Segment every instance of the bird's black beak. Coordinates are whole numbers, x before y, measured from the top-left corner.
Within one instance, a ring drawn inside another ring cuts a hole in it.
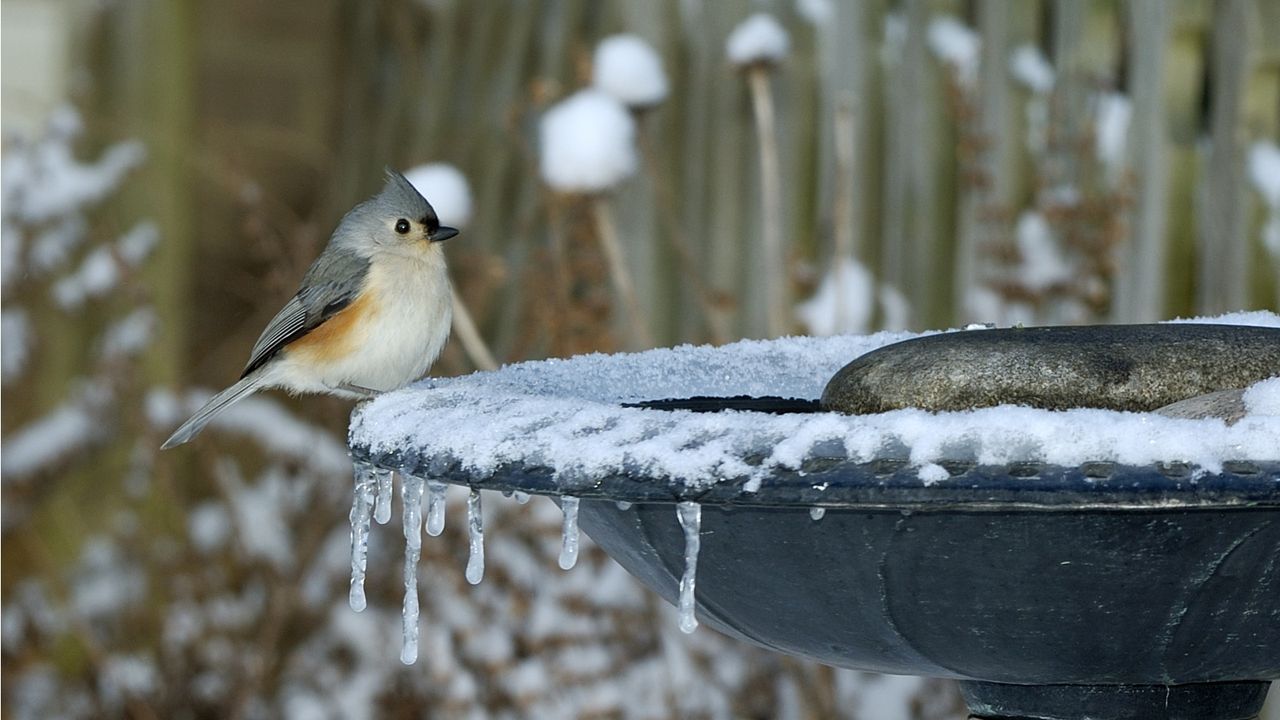
[[[446,226],[440,226],[428,236],[429,242],[442,242],[454,237],[460,233],[458,229]]]

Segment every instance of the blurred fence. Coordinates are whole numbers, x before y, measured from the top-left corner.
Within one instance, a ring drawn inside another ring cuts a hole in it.
[[[1277,260],[1261,243],[1266,204],[1250,184],[1246,160],[1253,144],[1280,138],[1280,49],[1262,30],[1280,24],[1280,6],[1272,2],[948,1],[752,3],[744,2],[530,2],[504,3],[227,5],[178,13],[139,3],[117,17],[119,39],[105,43],[121,68],[171,79],[166,111],[147,115],[157,146],[183,155],[181,167],[163,164],[147,203],[174,194],[170,239],[197,245],[162,274],[193,279],[196,297],[213,298],[227,291],[193,274],[193,257],[244,267],[237,242],[245,184],[315,224],[308,245],[318,244],[341,210],[371,190],[382,167],[444,159],[461,167],[475,186],[477,217],[454,251],[455,276],[502,360],[607,347],[611,299],[599,295],[595,222],[581,204],[546,190],[537,177],[537,121],[548,104],[589,83],[591,50],[601,37],[620,31],[640,33],[662,53],[673,87],[669,101],[639,117],[643,171],[611,193],[619,230],[655,338],[659,343],[768,335],[763,285],[768,274],[784,275],[790,300],[807,298],[839,253],[851,255],[890,291],[865,294],[872,325],[945,326],[964,321],[1132,321],[1277,305]],[[724,41],[737,22],[761,7],[774,9],[790,33],[793,52],[768,75],[777,125],[785,267],[765,267],[759,249],[763,224],[758,153],[747,80],[725,58]],[[137,50],[124,39],[149,23],[175,23],[175,40],[128,64]],[[190,325],[191,292],[172,279],[177,308],[170,324]],[[262,320],[273,303],[232,305]],[[181,78],[154,55],[173,53]]]

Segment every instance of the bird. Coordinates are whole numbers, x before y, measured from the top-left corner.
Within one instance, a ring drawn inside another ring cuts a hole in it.
[[[172,433],[162,446],[163,450],[191,441],[220,411],[260,389],[281,388],[293,394],[316,393],[361,400],[404,386],[424,375],[440,353],[448,337],[452,319],[451,290],[441,243],[459,234],[457,229],[442,225],[431,205],[402,174],[388,168],[385,186],[378,194],[356,205],[341,219],[323,251],[305,273],[298,291],[270,321],[253,346],[239,380],[217,394]]]

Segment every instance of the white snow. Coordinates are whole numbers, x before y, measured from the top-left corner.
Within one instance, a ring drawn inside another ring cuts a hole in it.
[[[595,51],[593,66],[593,83],[596,88],[610,95],[629,107],[641,108],[654,106],[666,98],[669,91],[668,83],[661,58],[654,48],[641,37],[633,34],[621,34],[608,37],[601,41]]]
[[[430,163],[416,166],[404,172],[404,176],[431,205],[443,225],[459,228],[465,228],[471,220],[473,209],[472,194],[466,177],[457,167],[446,163]]]
[[[94,409],[101,406],[104,399],[101,389],[90,388],[83,389],[76,397],[22,428],[12,432],[4,438],[0,455],[0,473],[6,481],[27,477],[84,447],[101,435],[104,430],[95,416]]]
[[[729,61],[736,65],[743,66],[761,63],[775,63],[784,59],[789,51],[789,37],[786,30],[771,14],[761,12],[752,15],[735,27],[726,40],[726,54]]]
[[[21,374],[28,358],[31,332],[27,312],[21,308],[13,308],[0,311],[0,376],[6,382]]]
[[[220,502],[207,501],[198,505],[189,512],[187,520],[189,536],[194,547],[204,555],[222,549],[230,535],[231,529],[231,516]]]
[[[796,0],[795,4],[797,12],[808,21],[817,26],[822,26],[832,21],[835,16],[835,6],[833,0]]]
[[[874,277],[862,264],[851,258],[843,258],[825,275],[813,296],[796,307],[796,315],[812,334],[822,336],[851,333],[862,333],[868,329],[873,311]]]
[[[919,468],[917,472],[918,477],[924,485],[929,486],[948,479],[950,475],[944,467],[935,463],[926,463]]]
[[[938,59],[952,67],[963,85],[971,87],[976,80],[981,53],[981,39],[975,31],[953,16],[940,16],[931,21],[928,30],[927,38],[930,49]]]
[[[1095,100],[1095,147],[1096,157],[1114,175],[1125,165],[1129,129],[1132,113],[1132,101],[1121,93],[1107,92],[1097,96]]]
[[[1021,283],[1033,291],[1040,291],[1070,280],[1074,273],[1072,265],[1063,256],[1059,248],[1052,229],[1043,215],[1034,211],[1025,211],[1019,218],[1015,232],[1017,246],[1021,259],[1017,276]]]
[[[1045,95],[1052,91],[1056,79],[1054,69],[1038,47],[1030,44],[1024,44],[1015,49],[1010,56],[1009,65],[1011,74],[1021,83],[1036,94]]]
[[[896,456],[918,466],[951,458],[999,466],[1016,460],[1073,466],[1091,460],[1138,465],[1177,460],[1214,471],[1225,460],[1280,460],[1280,418],[1250,417],[1228,427],[1219,422],[1090,409],[1051,411],[1009,406],[936,414],[910,408],[866,417],[821,413],[780,416],[736,412],[703,414],[620,407],[619,403],[648,399],[698,396],[773,395],[815,399],[836,370],[867,351],[917,335],[883,332],[868,336],[743,341],[719,347],[685,346],[630,354],[592,355],[517,364],[497,371],[447,379],[430,379],[370,401],[354,413],[349,440],[376,453],[411,449],[424,455],[455,457],[468,472],[492,472],[508,461],[544,466],[566,477],[626,472],[702,487],[723,479],[756,479],[767,483],[771,468],[798,468],[811,454],[841,452],[855,463]],[[1280,316],[1261,311],[1208,319],[1216,322],[1280,327]],[[765,456],[761,465],[748,464],[743,458],[755,452]]]
[[[638,164],[635,136],[635,122],[629,111],[615,98],[598,90],[588,89],[580,91],[550,108],[542,118],[540,126],[541,161],[540,172],[545,182],[558,191],[592,193],[605,191],[633,174]]]
[[[1280,147],[1274,141],[1257,141],[1250,147],[1248,155],[1248,173],[1254,187],[1268,205],[1274,208],[1280,208]]]
[[[1264,417],[1280,417],[1280,375],[1271,379],[1257,383],[1246,390],[1243,396],[1243,400],[1247,411],[1250,416]]]
[[[135,355],[144,349],[150,343],[157,320],[156,313],[148,306],[133,311],[122,319],[109,326],[103,333],[101,344],[101,353],[104,359],[118,359]]]
[[[1253,185],[1268,207],[1268,218],[1262,232],[1262,243],[1273,256],[1280,258],[1280,146],[1271,141],[1258,141],[1251,146],[1248,156],[1248,172]]]

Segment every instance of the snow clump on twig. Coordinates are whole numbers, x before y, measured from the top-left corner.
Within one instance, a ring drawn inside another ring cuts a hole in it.
[[[726,41],[726,54],[731,63],[740,66],[775,63],[785,58],[789,50],[789,37],[786,31],[772,15],[765,13],[757,13],[746,19],[733,30]]]
[[[593,83],[595,87],[631,108],[642,108],[651,107],[663,101],[669,93],[668,82],[660,56],[652,46],[639,36],[632,34],[621,34],[608,37],[601,41],[595,51],[593,65]]]
[[[549,109],[542,118],[540,129],[541,160],[540,171],[543,178],[554,189],[565,192],[599,193],[610,188],[633,174],[638,164],[635,140],[635,123],[630,113],[618,100],[598,90],[588,89],[578,92]]]

